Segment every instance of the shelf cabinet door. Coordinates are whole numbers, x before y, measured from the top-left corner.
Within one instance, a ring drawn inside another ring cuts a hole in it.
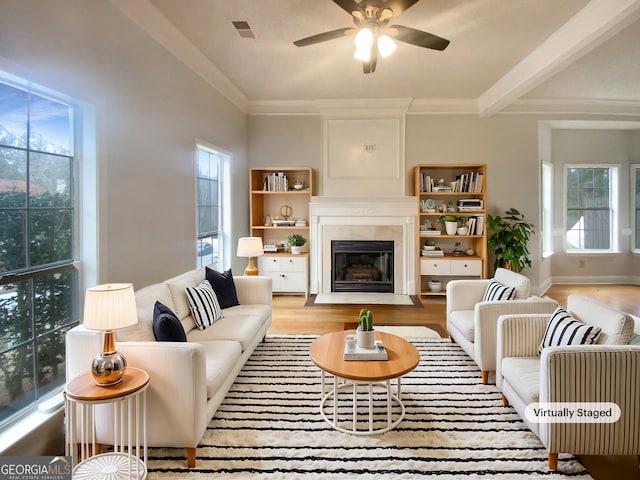
[[[482,276],[482,260],[451,260],[451,275],[474,276]]]

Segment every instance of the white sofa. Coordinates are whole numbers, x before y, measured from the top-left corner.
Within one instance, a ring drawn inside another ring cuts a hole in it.
[[[450,280],[447,285],[446,308],[446,324],[451,340],[459,344],[463,349],[477,364],[481,370],[482,382],[486,385],[489,381],[489,375],[496,371],[496,343],[498,316],[505,314],[530,313],[552,313],[558,305],[553,299],[530,296],[530,282],[527,276],[498,267],[493,279],[508,287],[514,287],[516,291],[515,300],[483,301],[484,294],[491,279]]]
[[[497,369],[496,373],[497,385],[503,393],[504,406],[510,403],[530,429],[537,435],[548,450],[550,468],[556,471],[559,452],[581,455],[640,455],[640,324],[634,325],[633,317],[585,296],[569,295],[567,302],[567,311],[576,319],[585,324],[600,327],[602,332],[594,345],[559,346],[547,347],[537,354],[551,315],[506,315],[500,317],[498,327]],[[547,423],[528,419],[526,413],[527,406],[539,402],[559,402],[562,406],[568,403],[613,402],[621,408],[621,418],[615,423]]]
[[[205,269],[197,269],[136,291],[136,300],[139,321],[136,325],[115,331],[117,349],[125,355],[128,365],[145,370],[151,376],[147,397],[147,438],[149,447],[185,448],[189,467],[195,467],[196,449],[210,421],[244,364],[255,348],[265,337],[272,320],[272,280],[267,277],[234,277],[239,305],[222,309],[224,317],[205,330],[196,329],[186,298],[185,287],[197,286],[205,277]],[[69,331],[66,338],[67,380],[89,371],[92,359],[102,349],[102,332],[89,330],[80,325]],[[153,311],[156,300],[169,307],[179,318],[186,332],[187,342],[156,342],[153,330]],[[97,443],[112,444],[112,433],[109,406],[100,406],[103,410],[99,416],[96,431]]]

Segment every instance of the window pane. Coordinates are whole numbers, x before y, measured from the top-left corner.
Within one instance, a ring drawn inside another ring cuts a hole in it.
[[[567,171],[567,210],[566,241],[568,250],[607,250],[612,249],[612,239],[611,178],[611,168],[570,167]]]
[[[31,319],[31,296],[29,288],[29,281],[25,280],[3,285],[0,289],[0,338],[1,340],[0,349],[3,350],[12,348],[29,341],[32,337],[33,333]]]
[[[26,207],[26,189],[27,155],[25,151],[11,148],[0,147],[0,209],[5,208]]]
[[[0,82],[0,145],[4,145],[23,148],[27,148],[27,131],[28,103],[29,93]]]
[[[42,337],[38,338],[37,347],[37,363],[38,379],[37,377],[38,396],[41,397],[64,385],[65,381],[65,334],[72,327],[68,327],[64,329],[53,331]]]
[[[15,210],[11,210],[5,211],[0,209],[0,273],[17,270],[26,267],[26,233],[25,228],[26,224],[25,215],[25,211]]]
[[[212,232],[211,218],[210,211],[210,207],[198,207],[198,218],[199,220],[198,225],[199,235],[205,235]]]
[[[72,235],[72,210],[55,209],[55,210],[34,209],[29,211],[30,261],[29,259],[30,266],[36,266],[49,264],[67,260],[72,260],[72,247],[71,243]]]
[[[199,149],[198,154],[198,176],[202,178],[209,178],[209,156],[208,152]]]
[[[30,207],[46,207],[50,206],[65,207],[71,206],[71,188],[72,176],[71,159],[68,157],[33,153],[30,157]]]
[[[71,118],[69,106],[37,95],[31,95],[29,118],[30,122],[30,129],[29,148],[32,150],[69,155],[72,153],[71,146]]]
[[[0,392],[0,399],[1,403],[0,412],[0,422],[7,419],[29,405],[36,400],[36,393],[34,387],[34,378],[33,343],[27,343],[1,353],[0,357],[3,367],[0,371],[0,385],[2,385]]]
[[[211,204],[211,198],[209,186],[209,180],[198,178],[198,205],[202,206],[207,205],[207,206]]]
[[[73,309],[74,302],[75,274],[75,269],[66,272],[58,273],[48,273],[37,277],[33,280],[34,284],[34,314],[36,335],[40,335],[58,329],[75,321],[75,313]]]

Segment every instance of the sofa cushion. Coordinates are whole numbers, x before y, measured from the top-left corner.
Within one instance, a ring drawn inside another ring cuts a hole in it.
[[[502,359],[501,370],[502,375],[515,391],[520,399],[526,404],[534,403],[539,401],[540,387],[540,357],[508,357]]]
[[[487,302],[509,300],[514,300],[516,292],[516,288],[507,286],[502,284],[494,279],[488,284],[483,297],[482,302]]]
[[[457,328],[468,341],[474,342],[475,328],[474,314],[474,310],[462,310],[460,311],[454,311],[450,313],[449,321],[448,322]]]
[[[495,280],[507,286],[516,288],[516,292],[515,299],[527,299],[530,295],[530,282],[527,277],[519,273],[502,268],[498,268],[493,276]]]
[[[597,342],[599,344],[622,345],[627,344],[633,333],[634,326],[634,322],[630,315],[616,310],[607,305],[582,295],[569,295],[567,302],[567,310],[576,318],[586,324],[597,326],[602,330]]]
[[[571,316],[565,309],[558,307],[551,316],[546,328],[544,336],[539,348],[538,352],[541,353],[543,348],[553,346],[584,345],[595,344],[601,331],[599,327],[582,323]]]
[[[186,287],[185,292],[192,315],[197,327],[202,331],[207,328],[223,317],[221,309],[216,296],[210,284],[207,280],[203,280],[197,287]]]
[[[167,280],[164,283],[168,285],[173,301],[173,307],[172,309],[180,320],[192,314],[185,293],[185,288],[198,286],[205,278],[204,269],[199,269],[197,270],[193,270]]]
[[[222,273],[208,267],[205,268],[205,278],[208,280],[217,296],[221,308],[226,308],[238,305],[239,303],[231,268]]]
[[[195,329],[187,333],[188,341],[199,342],[214,340],[232,340],[240,343],[243,351],[247,349],[256,336],[264,322],[263,318],[255,316],[247,316],[240,318],[226,317],[226,316],[205,330],[201,330]]]
[[[153,330],[153,314],[155,302],[159,301],[171,309],[173,309],[173,302],[171,293],[166,284],[158,283],[143,288],[135,292],[138,323],[129,327],[114,330],[115,339],[119,342],[126,341],[145,341],[156,342]]]
[[[216,394],[235,366],[241,357],[242,353],[240,343],[233,341],[206,341],[201,343],[205,353],[206,383],[207,400]]]
[[[183,327],[179,320],[173,311],[161,303],[156,301],[154,308],[153,319],[153,331],[156,341],[186,342],[186,335]]]

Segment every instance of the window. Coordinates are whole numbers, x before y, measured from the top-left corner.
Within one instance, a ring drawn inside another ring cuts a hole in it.
[[[197,177],[197,264],[198,268],[208,265],[217,270],[222,270],[224,265],[223,258],[224,246],[223,223],[223,196],[225,172],[225,166],[228,161],[228,156],[211,148],[198,144],[197,149],[198,160]]]
[[[617,209],[618,187],[618,170],[617,166],[566,165],[566,213],[565,234],[566,248],[568,252],[613,252],[618,250],[618,232]]]
[[[632,203],[633,221],[632,219],[633,237],[633,244],[632,250],[637,253],[640,253],[640,165],[631,165],[631,195],[633,199]]]
[[[553,205],[553,165],[543,161],[542,168],[542,206],[541,211],[542,213],[541,226],[542,224],[541,233],[543,245],[542,251],[545,258],[553,254],[553,221],[552,217]]]
[[[78,323],[78,272],[74,265],[76,209],[75,204],[75,162],[73,144],[73,109],[67,104],[48,95],[0,81],[0,425],[4,425],[26,413],[50,393],[58,391],[65,381],[65,352],[64,339],[66,331]]]

